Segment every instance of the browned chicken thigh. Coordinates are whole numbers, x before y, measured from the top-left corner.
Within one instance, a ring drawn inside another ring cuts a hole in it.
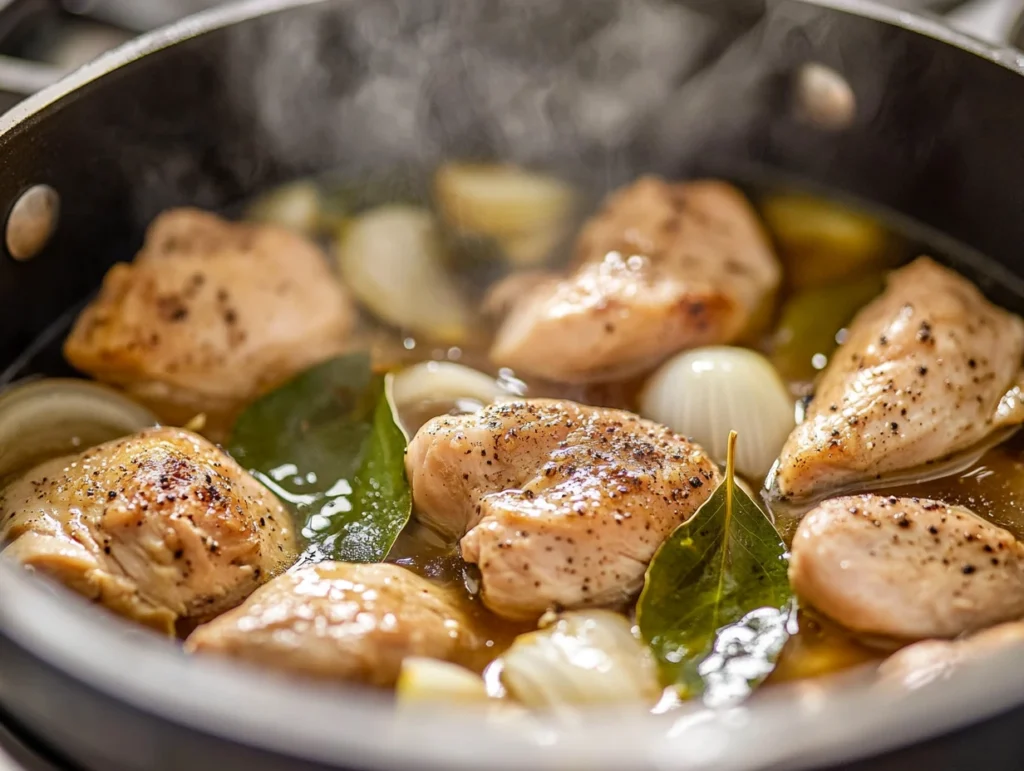
[[[451,592],[396,565],[324,562],[291,570],[255,592],[242,606],[197,629],[186,641],[187,651],[218,654],[311,677],[360,682],[384,687],[394,685],[405,657],[418,656],[471,663],[483,643]]]
[[[61,581],[70,588],[120,614],[168,633],[179,619],[202,620],[236,604],[258,586],[282,570],[296,555],[289,516],[275,497],[221,451],[199,436],[180,429],[154,429],[98,446],[79,455],[45,462],[8,486],[0,496],[0,544],[6,544],[1,555]]]
[[[673,184],[647,176],[613,194],[601,211],[586,224],[577,239],[571,273],[535,283],[514,305],[499,330],[491,352],[491,359],[522,374],[563,382],[584,382],[616,379],[641,372],[684,348],[735,341],[779,286],[780,267],[753,209],[738,190],[724,182],[708,181]]]
[[[69,363],[96,378],[121,387],[152,408],[168,422],[180,424],[202,411],[215,426],[227,424],[235,412],[258,396],[302,370],[341,351],[354,321],[354,309],[319,248],[296,233],[276,226],[228,222],[212,214],[193,209],[173,209],[159,216],[149,228],[144,246],[131,264],[117,264],[108,272],[98,297],[82,312],[64,346]]]
[[[434,419],[416,434],[405,457],[417,516],[434,529],[461,540],[462,556],[481,569],[483,602],[497,614],[514,619],[534,619],[550,607],[573,608],[622,603],[640,589],[646,567],[660,543],[709,497],[720,479],[719,471],[700,448],[665,428],[624,411],[583,406],[572,402],[537,399],[489,406],[475,414]]]
[[[1024,546],[1009,533],[966,509],[924,499],[865,495],[833,499],[820,504],[802,520],[792,543],[789,576],[794,590],[803,600],[850,629],[858,632],[910,640],[953,637],[998,623],[1024,617]]]
[[[1024,321],[992,304],[965,278],[923,256],[890,276],[886,292],[857,314],[845,343],[836,352],[817,389],[804,421],[795,428],[782,450],[775,478],[777,493],[784,498],[809,498],[855,483],[922,466],[978,444],[999,428],[1024,421],[1024,406],[1019,388],[1021,361],[1024,354]]]

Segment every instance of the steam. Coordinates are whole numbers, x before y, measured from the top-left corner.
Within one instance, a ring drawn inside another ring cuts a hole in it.
[[[907,109],[889,94],[909,91],[889,88],[894,80],[924,77],[932,67],[919,42],[909,57],[905,35],[889,35],[886,24],[803,3],[771,2],[763,18],[722,14],[720,4],[653,0],[336,0],[297,5],[217,34],[231,116],[242,136],[217,171],[253,191],[269,182],[330,170],[348,178],[398,168],[427,170],[445,157],[500,159],[553,169],[592,191],[595,196],[647,170],[671,176],[728,172],[727,161],[761,160],[769,146],[778,165],[799,169],[813,158],[813,176],[827,179],[829,159],[850,149],[840,135],[798,122],[792,99],[796,72],[814,58],[849,81],[857,105],[852,124],[871,122],[886,111]],[[137,199],[141,214],[180,202],[221,206],[225,191],[187,147],[171,147]],[[912,180],[932,148],[919,130],[883,139],[906,144],[904,180]],[[887,115],[883,125],[901,125]]]
[[[558,168],[573,177],[607,174],[616,157],[635,139],[706,56],[718,26],[707,17],[673,2],[592,0],[478,0],[474,2],[444,2],[440,0],[388,0],[377,2],[333,2],[292,11],[268,27],[235,36],[232,77],[236,92],[253,102],[257,124],[274,157],[297,169],[341,168],[342,173],[405,165],[428,165],[443,157],[491,157]]]

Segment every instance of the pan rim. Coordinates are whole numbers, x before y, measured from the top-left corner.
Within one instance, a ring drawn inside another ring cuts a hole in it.
[[[1024,702],[1024,670],[1019,666],[1020,650],[1011,650],[951,672],[947,679],[893,698],[851,676],[778,685],[751,704],[720,712],[697,710],[663,715],[596,709],[586,714],[586,722],[502,724],[467,709],[434,707],[407,713],[394,710],[388,695],[350,686],[305,683],[229,661],[187,657],[178,646],[86,604],[64,587],[0,562],[0,631],[14,643],[78,683],[156,719],[279,755],[328,764],[343,762],[361,769],[477,769],[483,756],[494,770],[587,768],[596,771],[631,768],[685,771],[745,771],[764,768],[810,768],[879,754],[979,722]],[[301,715],[301,720],[281,721],[281,714]],[[48,633],[56,628],[65,633],[58,640]]]

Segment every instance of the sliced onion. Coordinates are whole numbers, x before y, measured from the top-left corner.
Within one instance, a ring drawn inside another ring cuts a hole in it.
[[[442,361],[429,361],[414,365],[395,374],[391,382],[391,396],[393,405],[403,429],[410,436],[431,418],[454,411],[465,413],[474,412],[503,397],[513,397],[522,395],[511,390],[507,381],[501,381],[482,372],[457,363]]]
[[[482,405],[488,404],[505,392],[496,379],[470,367],[447,361],[428,361],[410,367],[395,374],[393,395],[396,407],[400,408],[426,401],[441,401],[454,402],[462,399],[475,401]]]
[[[654,705],[661,694],[653,655],[634,635],[629,621],[621,615],[610,611],[596,610],[563,613],[545,628],[518,637],[502,658],[501,679],[509,695],[531,708],[551,708],[603,704],[633,704]]]
[[[490,699],[483,678],[467,669],[452,663],[421,657],[411,657],[403,660],[396,686],[396,694],[400,703],[435,702],[482,702]]]
[[[463,232],[489,236],[499,239],[521,237],[541,231],[554,232],[571,215],[575,197],[572,188],[564,182],[552,176],[529,171],[513,165],[449,163],[438,168],[435,177],[435,197],[442,216],[449,225]]]
[[[386,205],[371,210],[353,219],[341,230],[336,247],[337,260],[343,280],[363,304],[380,319],[390,324],[438,342],[455,345],[463,343],[469,337],[472,311],[445,268],[439,231],[433,216],[426,209],[405,205]]]
[[[685,352],[669,360],[652,375],[645,386],[640,399],[641,414],[695,440],[718,462],[724,462],[730,430],[738,431],[736,469],[748,479],[761,481],[770,469],[795,424],[794,400],[775,369],[766,358],[751,350],[733,347],[707,347]]]
[[[317,231],[321,216],[321,194],[316,185],[308,181],[299,181],[283,185],[270,191],[256,199],[246,212],[246,219],[279,225],[307,235],[314,235]]]
[[[154,414],[110,388],[90,381],[74,379],[43,379],[13,386],[0,393],[0,480],[49,459],[76,452],[138,431],[157,424],[158,420]]]

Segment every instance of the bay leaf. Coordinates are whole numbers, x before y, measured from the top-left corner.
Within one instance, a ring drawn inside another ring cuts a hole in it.
[[[696,513],[673,532],[656,553],[647,570],[644,587],[636,612],[641,634],[657,658],[664,682],[676,686],[684,699],[702,696],[708,705],[719,706],[741,700],[768,676],[795,623],[793,596],[787,576],[788,554],[784,543],[768,517],[735,482],[734,463],[736,433],[730,433],[725,479]]]
[[[227,446],[228,452],[291,508],[307,545],[302,561],[316,562],[326,559],[357,562],[383,561],[411,515],[411,493],[404,472],[405,437],[395,420],[386,392],[384,377],[374,375],[368,354],[352,354],[331,359],[310,369],[255,402],[237,419]]]

